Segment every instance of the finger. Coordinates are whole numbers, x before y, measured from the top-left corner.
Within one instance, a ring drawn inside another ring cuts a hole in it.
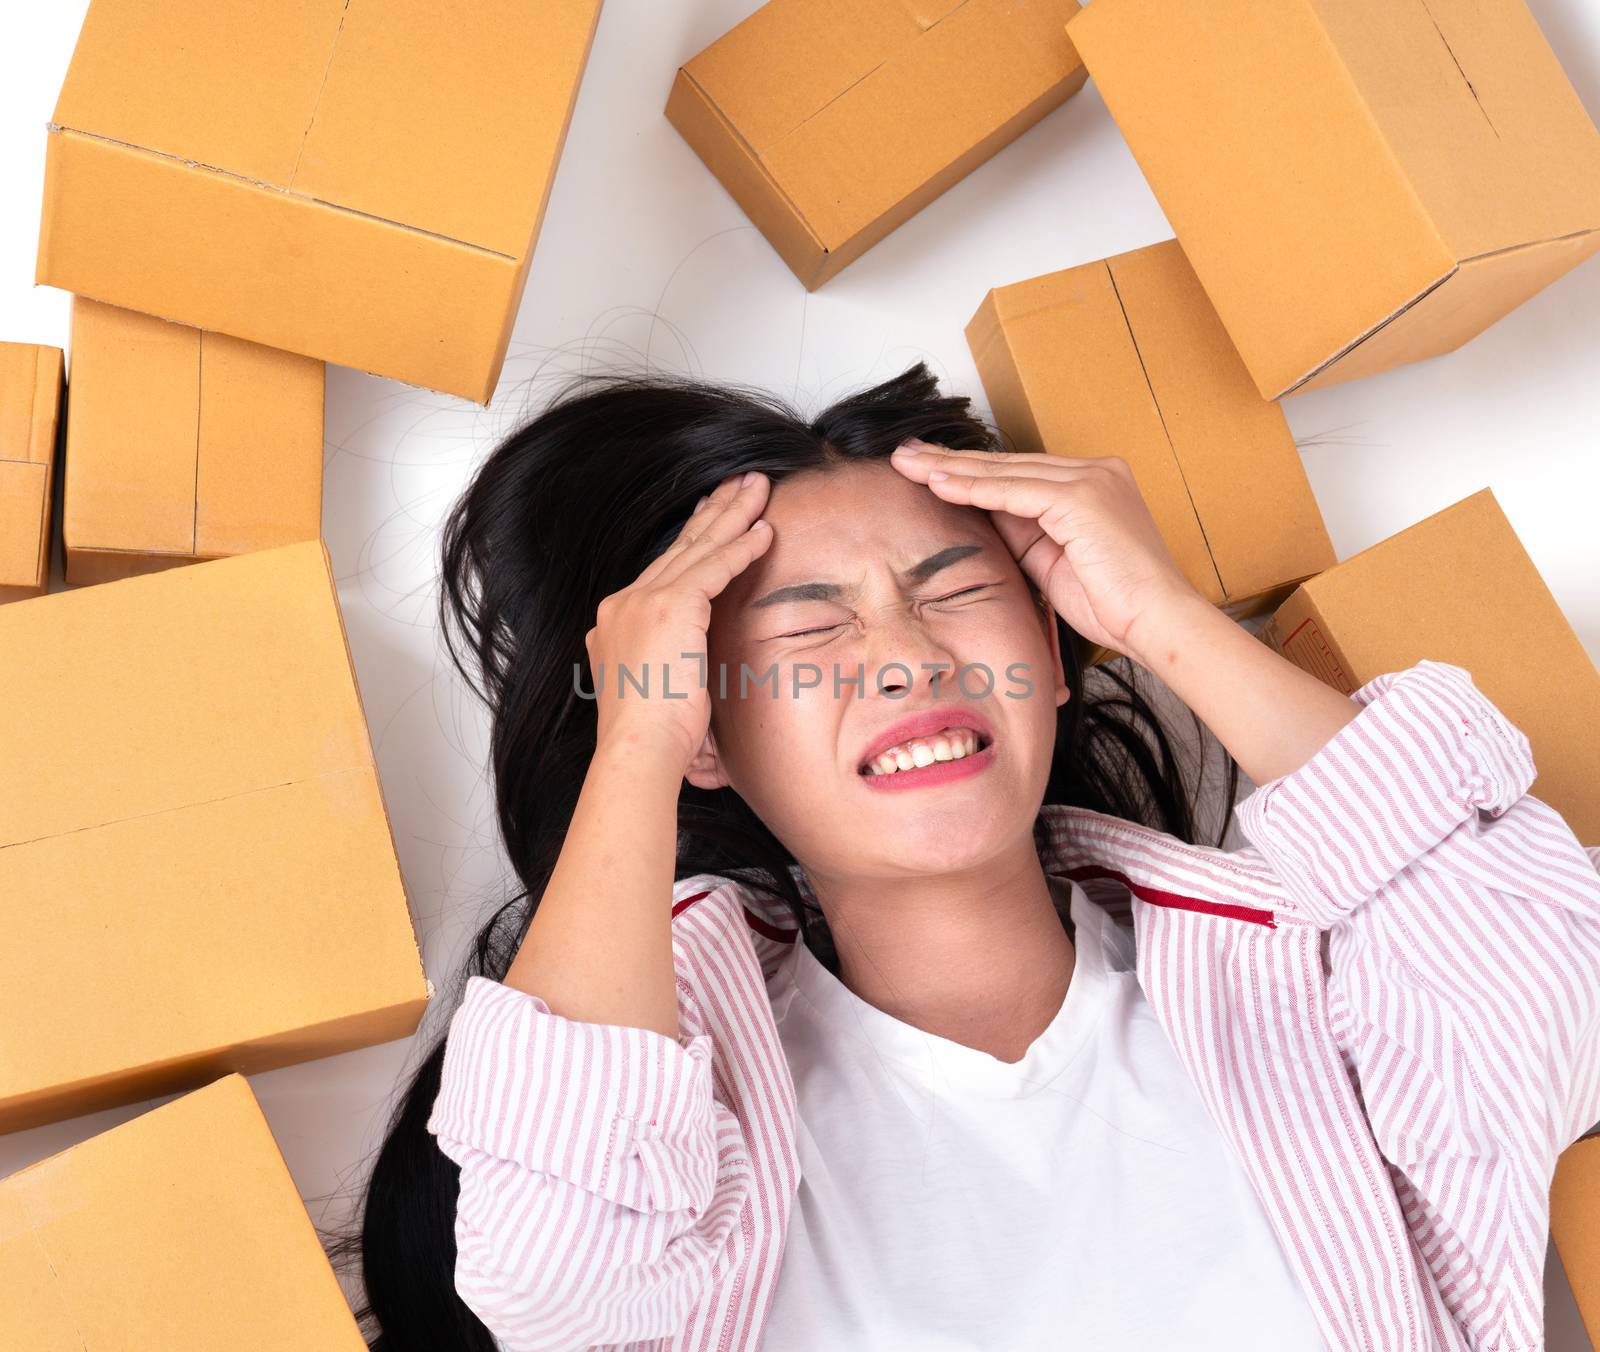
[[[692,517],[678,539],[661,557],[662,566],[651,579],[658,583],[667,583],[677,579],[691,562],[743,535],[765,508],[770,490],[770,481],[759,473],[754,481],[740,484],[720,503],[714,493],[703,511]]]
[[[726,477],[708,494],[701,498],[684,522],[673,541],[641,570],[632,585],[648,584],[656,580],[671,567],[685,549],[701,538],[710,523],[747,488],[744,474],[735,474]],[[771,485],[764,476],[760,476],[761,483]]]
[[[715,597],[771,545],[774,533],[770,523],[763,519],[759,519],[739,536],[686,562],[678,574],[668,580],[672,585],[693,587],[708,597]]]
[[[990,512],[990,518],[1003,542],[1026,576],[1038,587],[1043,588],[1048,578],[1063,556],[1063,547],[1048,534],[1038,521],[1001,511]]]
[[[969,465],[979,467],[973,472],[1012,473],[1021,472],[1017,467],[1036,467],[1042,471],[1108,469],[1119,457],[1110,454],[1098,456],[1076,457],[1045,453],[950,449],[915,440],[901,444],[891,455],[891,463],[902,469],[945,469],[951,473],[949,462],[959,462],[964,473]]]
[[[974,474],[945,471],[946,477],[927,480],[927,487],[942,499],[957,505],[968,505],[1038,521],[1051,507],[1059,507],[1078,485],[1073,480],[999,474]]]

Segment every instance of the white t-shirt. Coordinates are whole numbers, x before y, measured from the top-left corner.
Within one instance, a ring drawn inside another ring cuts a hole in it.
[[[1075,884],[1069,884],[1077,963],[1061,1010],[1016,1064],[920,1030],[859,999],[800,942],[768,987],[797,1090],[802,1179],[791,1214],[777,1292],[762,1342],[763,1352],[1061,1349],[1077,1352],[1325,1352],[1324,1341],[1249,1183],[1211,1121],[1147,1003],[1134,973],[1134,940]]]

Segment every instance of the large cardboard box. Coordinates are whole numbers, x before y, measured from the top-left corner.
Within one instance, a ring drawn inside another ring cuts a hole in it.
[[[72,416],[66,437],[63,521],[65,580],[70,584],[101,582],[191,562],[319,538],[321,525],[325,364],[316,360],[75,296],[71,332]]]
[[[1196,588],[1216,605],[1241,618],[1276,606],[1299,581],[1333,564],[1335,554],[1283,412],[1257,393],[1176,241],[1166,242],[991,290],[965,331],[997,424],[1018,451],[1078,457],[1117,454],[1126,459],[1175,559]],[[1114,654],[1094,647],[1086,660],[1099,661]]]
[[[232,1074],[0,1180],[0,1347],[20,1352],[366,1352],[364,1342],[274,1138],[246,1079]]]
[[[666,115],[809,291],[817,288],[1082,87],[1086,73],[1063,29],[1078,0],[771,0],[679,69],[667,102]]]
[[[1312,578],[1294,592],[1262,631],[1262,637],[1291,661],[1348,695],[1375,676],[1406,668],[1425,657],[1468,669],[1476,685],[1529,737],[1538,775],[1529,790],[1561,813],[1583,844],[1600,844],[1600,675],[1491,492],[1487,487]]]
[[[1560,1155],[1552,1185],[1550,1226],[1553,1240],[1591,1342],[1600,1344],[1600,1132],[1581,1138]]]
[[[495,388],[599,12],[600,0],[480,0],[473,4],[384,3],[380,0],[92,0],[49,129],[36,280],[116,305],[486,402]]]
[[[416,1030],[428,995],[325,547],[316,540],[41,597],[0,608],[0,690],[12,715],[0,721],[0,1131],[14,1130],[194,1086],[227,1071],[253,1072],[406,1036]]]
[[[42,595],[48,585],[51,505],[55,460],[63,387],[63,355],[60,348],[0,341],[0,604]]]
[[[1350,380],[1454,349],[1600,249],[1600,136],[1523,0],[1094,0],[1068,26],[1074,42],[1264,397]]]

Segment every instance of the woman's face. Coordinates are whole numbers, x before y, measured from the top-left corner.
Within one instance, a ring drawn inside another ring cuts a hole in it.
[[[1049,776],[1059,705],[1067,699],[1055,638],[1017,564],[983,510],[948,504],[886,463],[868,462],[796,476],[773,486],[764,516],[773,525],[774,543],[714,600],[707,655],[713,703],[711,734],[687,777],[702,788],[730,784],[810,873],[819,876],[904,876],[974,867],[1030,830]],[[866,756],[888,738],[905,756],[889,751],[893,764],[934,763],[892,775],[863,775]],[[897,724],[925,714],[934,725],[904,737]],[[935,735],[935,728],[962,721],[977,724],[954,738]],[[959,758],[957,751],[974,744],[977,754]]]

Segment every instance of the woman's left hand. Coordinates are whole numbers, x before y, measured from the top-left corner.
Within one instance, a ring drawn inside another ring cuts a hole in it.
[[[913,438],[895,450],[890,462],[906,477],[925,484],[942,500],[989,510],[997,530],[1023,570],[1062,618],[1086,639],[1143,661],[1137,647],[1155,609],[1203,598],[1177,566],[1140,492],[1128,463],[1119,456],[1076,458],[1048,454],[950,450]]]

